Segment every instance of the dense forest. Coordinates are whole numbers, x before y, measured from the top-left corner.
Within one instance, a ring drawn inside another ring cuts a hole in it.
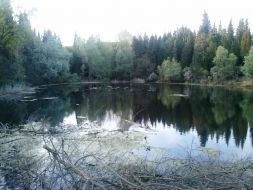
[[[76,81],[111,80],[131,80],[137,78],[149,81],[190,82],[220,82],[242,78],[247,79],[253,79],[253,59],[252,36],[247,19],[241,19],[236,30],[233,26],[232,19],[225,29],[221,24],[217,26],[211,23],[206,12],[203,13],[202,23],[197,32],[193,31],[186,27],[182,27],[171,33],[170,32],[160,36],[154,35],[132,36],[126,31],[121,32],[117,42],[103,42],[97,37],[91,37],[86,40],[77,35],[74,36],[73,47],[63,47],[60,39],[51,31],[46,31],[42,34],[38,33],[32,28],[27,14],[14,15],[11,5],[10,0],[0,0],[0,84],[13,84],[19,82],[24,82],[33,85]]]

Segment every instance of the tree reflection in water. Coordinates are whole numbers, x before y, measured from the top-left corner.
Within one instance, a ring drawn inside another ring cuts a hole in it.
[[[251,141],[253,146],[253,92],[232,90],[220,88],[174,85],[132,85],[128,84],[110,86],[98,84],[83,85],[53,86],[38,90],[36,94],[31,95],[30,99],[36,99],[36,101],[28,101],[0,99],[0,146],[1,150],[0,161],[0,170],[6,185],[10,188],[20,187],[25,189],[34,188],[39,184],[42,189],[65,186],[65,188],[74,186],[79,187],[84,182],[74,173],[64,169],[52,159],[53,154],[48,154],[42,145],[50,145],[51,149],[55,144],[55,149],[63,154],[65,149],[69,155],[63,159],[69,163],[86,163],[88,157],[83,158],[83,152],[87,150],[87,143],[91,142],[93,149],[89,153],[93,155],[95,146],[96,154],[102,157],[109,154],[102,151],[101,146],[111,147],[110,154],[118,155],[119,150],[126,150],[125,160],[136,159],[134,155],[132,158],[129,154],[140,145],[144,146],[143,142],[148,138],[146,134],[141,133],[130,138],[128,134],[132,132],[134,126],[140,126],[159,130],[158,124],[162,124],[165,129],[171,128],[180,135],[196,133],[199,139],[199,145],[206,146],[210,139],[215,139],[219,144],[224,142],[229,146],[233,144],[243,151],[245,143]],[[110,128],[111,132],[107,134],[110,140],[97,139],[97,134]],[[78,125],[73,125],[64,123],[68,116]],[[87,169],[94,169],[93,163],[88,162]],[[125,140],[120,145],[118,137]],[[175,138],[169,134],[167,138]],[[119,136],[112,136],[115,132]],[[72,184],[67,184],[69,180]]]
[[[253,92],[246,92],[231,90],[220,88],[172,85],[115,85],[111,86],[96,84],[90,84],[88,85],[54,86],[38,91],[36,95],[32,95],[39,100],[32,102],[12,101],[0,100],[0,122],[14,126],[18,126],[33,121],[40,121],[42,120],[52,127],[61,124],[68,115],[75,113],[77,124],[81,126],[86,122],[95,122],[100,123],[105,120],[109,120],[115,115],[122,120],[119,126],[127,130],[126,121],[130,122],[139,123],[146,125],[150,122],[150,127],[155,127],[156,122],[162,122],[165,126],[171,126],[181,133],[186,133],[192,130],[196,130],[200,141],[201,146],[205,146],[209,138],[216,138],[218,142],[220,138],[225,138],[227,144],[229,144],[230,139],[233,138],[237,146],[243,147],[247,136],[248,127],[252,128],[253,124]],[[45,97],[58,97],[55,99],[40,99]]]

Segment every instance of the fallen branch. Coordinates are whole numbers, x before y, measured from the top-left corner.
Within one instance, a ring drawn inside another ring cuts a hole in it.
[[[7,141],[1,142],[0,145],[6,144],[16,141],[23,140],[25,138],[17,138],[19,139],[15,139]]]
[[[51,148],[46,145],[44,145],[43,148],[47,150],[47,151],[53,155],[54,159],[64,166],[66,168],[70,169],[81,177],[81,179],[87,183],[87,185],[90,181],[91,182],[99,187],[102,187],[100,188],[105,189],[104,186],[103,186],[92,180],[92,178],[74,165],[70,163],[66,162],[62,159],[61,158],[58,152],[55,150]]]

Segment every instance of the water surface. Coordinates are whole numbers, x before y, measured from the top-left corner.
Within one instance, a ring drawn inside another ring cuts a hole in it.
[[[60,153],[62,159],[92,173],[98,171],[93,168],[98,164],[96,157],[110,164],[124,165],[135,163],[141,160],[151,160],[159,159],[168,154],[174,157],[182,157],[199,152],[207,152],[208,156],[220,156],[225,159],[229,158],[238,159],[244,157],[252,157],[253,151],[253,90],[244,91],[221,88],[175,85],[161,85],[155,84],[137,85],[74,84],[68,85],[45,86],[37,89],[35,94],[28,93],[10,97],[0,97],[0,189],[73,189],[73,183],[80,183],[79,176],[63,169],[43,147],[45,144]],[[85,159],[87,155],[91,159]]]
[[[6,124],[14,128],[22,128],[22,125],[37,122],[41,122],[46,123],[47,130],[54,132],[58,126],[66,125],[70,128],[74,126],[84,129],[90,129],[92,125],[104,131],[119,131],[123,133],[126,131],[137,130],[148,132],[145,136],[144,141],[149,151],[153,147],[163,148],[173,153],[178,154],[183,149],[187,147],[195,148],[202,147],[213,148],[218,149],[225,153],[235,153],[241,156],[247,156],[253,154],[253,91],[245,91],[231,90],[220,88],[174,85],[157,85],[153,84],[141,85],[132,85],[128,84],[111,86],[100,84],[84,84],[80,85],[68,85],[44,87],[37,90],[36,94],[25,94],[22,98],[7,100],[9,99],[0,99],[0,119],[1,123]]]

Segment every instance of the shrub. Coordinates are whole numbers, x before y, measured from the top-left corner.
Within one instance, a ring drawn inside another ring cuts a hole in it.
[[[158,71],[160,80],[165,81],[179,81],[181,79],[181,75],[182,69],[180,63],[176,62],[176,60],[174,59],[167,58],[167,59],[163,61],[163,63],[159,66],[158,67]]]

